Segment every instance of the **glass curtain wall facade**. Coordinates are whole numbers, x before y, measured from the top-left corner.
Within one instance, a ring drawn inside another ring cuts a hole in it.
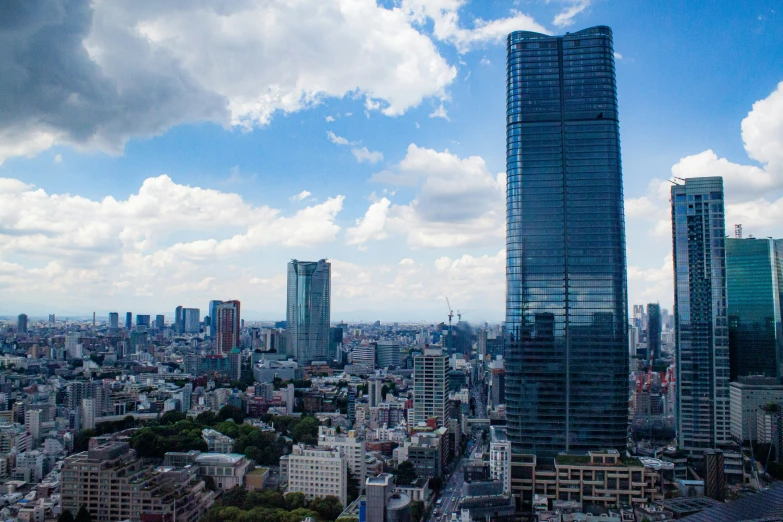
[[[677,392],[678,442],[680,449],[692,454],[698,454],[730,442],[729,352],[726,277],[726,245],[722,178],[718,177],[688,178],[685,183],[671,187],[673,253],[675,285],[675,309]]]
[[[506,395],[508,434],[514,454],[535,454],[539,459],[555,457],[559,452],[606,448],[625,449],[628,412],[628,343],[624,215],[619,130],[612,33],[608,27],[596,27],[563,36],[550,36],[529,32],[514,32],[508,36],[507,99],[507,222]]]
[[[654,361],[661,358],[661,345],[662,325],[660,304],[651,303],[647,305],[647,314],[648,318],[647,331],[648,355]]]
[[[330,264],[325,260],[311,262],[292,260],[288,265],[287,288],[287,316],[286,328],[289,338],[288,353],[293,355],[300,364],[306,364],[315,360],[324,361],[329,359],[330,329]]]
[[[781,296],[783,292],[783,275],[781,271],[781,259],[783,252],[783,240],[747,238],[726,238],[726,269],[728,304],[730,368],[730,379],[735,382],[740,376],[761,375],[769,377],[780,377],[780,364],[783,345],[781,338]]]

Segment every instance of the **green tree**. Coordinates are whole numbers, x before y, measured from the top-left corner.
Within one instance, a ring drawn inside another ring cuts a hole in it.
[[[247,497],[247,491],[242,485],[238,485],[233,488],[224,492],[221,498],[221,503],[225,506],[233,506],[239,508],[243,508]]]
[[[216,491],[217,489],[216,484],[213,477],[209,476],[205,476],[204,479],[205,485],[208,490],[212,491]]]
[[[245,455],[248,459],[253,461],[257,463],[263,458],[263,451],[255,446],[250,446],[245,448]]]
[[[285,495],[286,508],[291,511],[305,507],[305,497],[303,493],[299,492],[293,492]]]
[[[217,414],[212,411],[208,410],[201,413],[195,419],[196,423],[209,427],[209,426],[213,426],[219,422]]]
[[[160,417],[159,424],[164,425],[174,424],[181,420],[185,420],[187,417],[185,413],[174,410],[168,410]]]
[[[281,509],[286,509],[286,503],[285,498],[282,492],[277,490],[263,490],[261,491],[253,491],[249,492],[246,498],[244,506],[243,506],[245,510],[252,510],[256,508]]]
[[[359,481],[358,477],[355,477],[349,469],[347,473],[347,500],[349,504],[355,500],[359,495]]]
[[[233,419],[236,424],[242,424],[244,420],[244,414],[241,409],[235,406],[231,405],[224,405],[220,410],[218,414],[218,418],[220,421],[224,421],[228,419]]]
[[[414,501],[411,506],[411,514],[412,522],[421,522],[425,510],[424,501]]]
[[[87,451],[89,445],[89,441],[91,437],[98,435],[96,431],[92,429],[82,430],[83,431],[78,432],[74,438],[74,452],[78,453],[79,452]]]
[[[430,479],[429,484],[430,489],[432,489],[437,496],[440,492],[442,488],[442,481],[441,477],[434,477]]]
[[[72,514],[71,511],[66,509],[60,515],[57,522],[75,522]]]
[[[321,520],[326,521],[334,521],[343,512],[343,507],[338,498],[334,496],[327,496],[323,498],[316,498],[311,501],[308,506],[309,510],[314,511],[318,514]]]
[[[295,443],[301,443],[309,445],[313,445],[317,442],[318,434],[319,421],[313,417],[303,417],[301,421],[291,428],[291,437]]]
[[[415,466],[410,461],[404,461],[398,465],[396,469],[391,472],[396,476],[395,484],[402,486],[407,486],[413,483],[418,477]]]
[[[92,518],[91,514],[83,504],[79,509],[75,518],[75,522],[92,522]]]

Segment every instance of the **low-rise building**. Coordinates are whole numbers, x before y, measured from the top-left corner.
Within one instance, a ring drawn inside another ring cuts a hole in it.
[[[244,485],[245,475],[252,464],[243,455],[230,453],[203,453],[196,457],[196,463],[199,467],[198,474],[202,477],[211,477],[214,481],[217,488],[224,490],[229,490],[236,486],[240,486]]]
[[[615,506],[626,506],[630,507],[655,501],[662,498],[660,473],[652,468],[648,468],[638,458],[623,458],[615,449],[602,451],[591,451],[586,454],[562,454],[557,457],[553,468],[536,466],[536,459],[534,455],[512,455],[512,466],[519,467],[518,478],[512,475],[512,489],[522,493],[523,500],[532,499],[534,495],[552,500],[575,501],[585,504],[591,503],[606,507]]]
[[[251,491],[264,489],[267,477],[269,476],[269,468],[257,468],[245,474],[245,486],[247,490]]]
[[[206,442],[208,447],[208,451],[218,453],[232,453],[234,446],[234,440],[231,438],[215,430],[209,428],[202,430],[202,437]]]
[[[322,447],[309,447],[299,444],[294,446],[291,454],[281,458],[281,480],[284,472],[287,477],[287,492],[302,492],[308,500],[318,497],[324,497],[330,495],[337,497],[343,505],[347,505],[347,488],[348,460],[342,449],[334,449]]]
[[[196,479],[195,470],[173,470],[169,468],[157,468],[138,458],[125,442],[109,442],[88,451],[79,453],[66,458],[62,469],[61,508],[75,514],[83,506],[90,512],[94,520],[127,520],[139,522],[146,516],[169,516],[180,522],[196,522],[214,501],[214,494],[206,489],[203,481]]]

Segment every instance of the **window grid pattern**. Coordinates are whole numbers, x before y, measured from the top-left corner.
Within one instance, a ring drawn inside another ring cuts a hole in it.
[[[671,190],[675,287],[675,321],[676,343],[678,442],[681,449],[693,454],[730,442],[728,315],[727,311],[725,231],[723,188],[722,177],[686,179],[683,185],[673,186]]]
[[[508,37],[507,99],[507,358],[506,392],[508,432],[514,453],[535,453],[540,458],[551,458],[563,451],[581,451],[597,448],[624,448],[627,431],[628,399],[627,307],[625,245],[621,163],[612,35],[608,27],[596,27],[557,38],[530,32],[514,32]]]

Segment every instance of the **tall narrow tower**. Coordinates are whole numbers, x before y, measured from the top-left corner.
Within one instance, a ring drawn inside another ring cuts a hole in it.
[[[677,379],[678,446],[690,454],[699,454],[730,442],[729,383],[729,336],[726,283],[726,254],[723,185],[721,177],[687,178],[684,183],[671,187],[672,226],[675,300],[674,307],[676,338],[675,346]]]
[[[540,459],[551,459],[561,452],[608,448],[625,449],[628,408],[628,345],[624,214],[618,114],[611,28],[600,26],[559,37],[529,32],[515,32],[508,35],[507,100],[507,217],[506,396],[508,435],[514,454],[535,454]]]
[[[222,354],[226,354],[230,353],[232,349],[240,346],[240,302],[237,300],[223,302],[216,307],[215,317],[216,333],[216,352]]]

